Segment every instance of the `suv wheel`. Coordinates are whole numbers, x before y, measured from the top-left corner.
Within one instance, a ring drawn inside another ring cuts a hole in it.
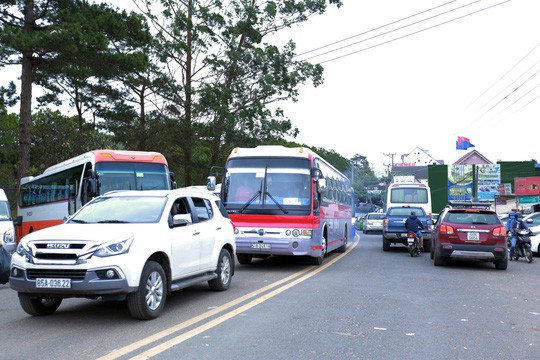
[[[167,282],[164,270],[159,263],[152,261],[148,261],[145,265],[142,272],[138,289],[136,292],[128,294],[127,301],[128,309],[132,317],[143,320],[147,320],[157,318],[163,310],[167,294]]]
[[[217,278],[208,281],[208,284],[211,289],[217,291],[223,291],[228,289],[230,285],[231,281],[232,273],[232,258],[230,254],[226,249],[222,249],[220,253],[218,261],[216,270]]]
[[[434,253],[434,265],[437,266],[443,266],[447,263],[446,262],[440,253],[440,251],[438,247],[436,247]]]
[[[502,259],[498,260],[494,262],[495,268],[499,270],[506,270],[508,265],[508,257],[506,256]]]
[[[18,294],[20,304],[23,310],[30,315],[34,316],[38,316],[49,315],[55,312],[58,308],[62,302],[62,298],[33,297],[29,294],[23,293]]]

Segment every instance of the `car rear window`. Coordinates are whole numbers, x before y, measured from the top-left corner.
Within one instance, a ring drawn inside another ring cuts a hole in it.
[[[497,215],[493,213],[471,212],[449,212],[446,217],[445,222],[460,224],[479,225],[496,225],[501,223]]]
[[[367,217],[368,220],[380,220],[384,219],[385,215],[386,214],[380,213],[382,214],[369,214]]]
[[[411,212],[415,212],[418,217],[421,217],[426,216],[424,210],[421,208],[413,208],[407,207],[405,208],[390,208],[388,212],[389,217],[390,216],[407,216],[411,215]]]

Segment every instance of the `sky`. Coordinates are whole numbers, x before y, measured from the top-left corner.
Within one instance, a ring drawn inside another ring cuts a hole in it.
[[[298,54],[320,49],[298,57],[323,64],[325,83],[316,88],[308,84],[301,88],[298,103],[280,104],[300,131],[297,141],[313,146],[333,149],[348,159],[359,154],[365,156],[377,174],[382,175],[391,162],[401,162],[401,156],[418,147],[427,151],[435,159],[451,164],[470,151],[476,150],[493,162],[540,160],[538,145],[540,105],[540,22],[538,18],[540,7],[538,0],[459,0],[455,1],[439,0],[344,0],[341,8],[330,7],[324,15],[312,17],[304,24],[289,30],[290,38],[296,42]],[[474,147],[467,150],[456,150],[457,136],[469,138]]]
[[[309,82],[301,87],[297,103],[290,101],[279,104],[300,132],[295,141],[315,147],[329,148],[349,159],[358,154],[365,156],[377,175],[385,175],[388,164],[401,162],[401,157],[418,147],[426,151],[435,159],[450,164],[470,151],[476,150],[493,162],[540,160],[537,144],[539,130],[540,100],[540,3],[536,0],[342,0],[344,5],[339,9],[332,5],[325,14],[312,16],[308,21],[281,32],[272,41],[280,43],[291,38],[297,45],[297,59],[321,64],[324,68],[324,83],[315,89]],[[457,136],[467,137],[475,147],[467,150],[456,150]],[[132,7],[132,0],[120,0],[109,3],[119,7]]]

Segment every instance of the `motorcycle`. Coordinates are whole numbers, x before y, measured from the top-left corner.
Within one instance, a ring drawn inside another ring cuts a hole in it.
[[[421,251],[421,247],[420,245],[418,236],[413,232],[408,232],[407,234],[407,238],[408,250],[411,257],[414,257],[415,254],[420,255]]]
[[[516,235],[517,239],[515,248],[513,256],[516,261],[521,257],[527,258],[526,259],[529,264],[533,261],[533,256],[531,248],[531,241],[529,237],[532,233],[529,229],[522,229],[516,231]]]

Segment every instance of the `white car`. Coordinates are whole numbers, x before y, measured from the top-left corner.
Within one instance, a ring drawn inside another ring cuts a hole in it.
[[[538,254],[536,255],[540,255],[540,225],[535,225],[537,226],[533,226],[529,227],[533,234],[533,235],[530,236],[531,244],[531,248],[532,252]]]
[[[13,220],[11,214],[11,209],[6,195],[3,189],[0,189],[0,244],[7,250],[12,254],[16,248],[15,233]]]
[[[24,311],[33,316],[52,314],[60,305],[63,298],[78,297],[125,300],[130,314],[136,319],[150,319],[158,317],[163,309],[167,295],[172,291],[187,287],[199,282],[207,281],[211,289],[220,291],[228,289],[234,272],[235,239],[234,227],[218,197],[206,191],[179,189],[171,191],[130,191],[110,192],[93,200],[82,208],[63,224],[31,233],[21,240],[12,259],[10,287],[18,292],[20,304]]]

